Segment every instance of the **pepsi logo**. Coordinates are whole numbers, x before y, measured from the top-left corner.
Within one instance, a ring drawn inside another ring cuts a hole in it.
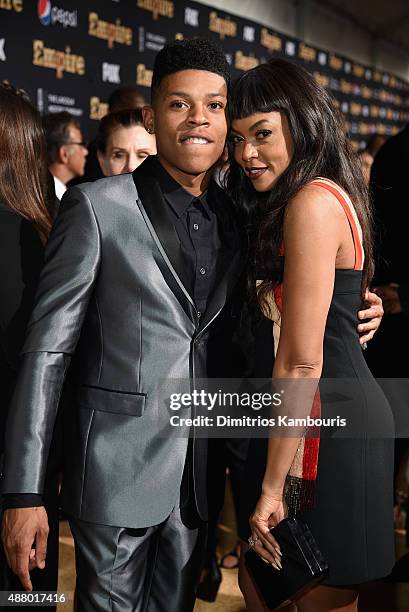
[[[42,25],[46,26],[50,24],[51,16],[51,4],[50,0],[38,0],[37,9],[38,16],[40,21]]]
[[[38,0],[37,8],[38,17],[43,26],[53,26],[57,24],[62,25],[64,29],[67,27],[71,27],[75,28],[78,27],[78,17],[77,10],[71,11],[71,12],[63,8],[56,6],[52,6],[50,0]]]

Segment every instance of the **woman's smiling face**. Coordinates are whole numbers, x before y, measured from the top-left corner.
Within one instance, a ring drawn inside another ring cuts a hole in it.
[[[232,120],[230,139],[233,143],[235,161],[242,169],[251,182],[256,191],[262,192],[269,191],[274,185],[289,165],[293,152],[293,142],[285,113],[277,111],[265,113],[256,113],[245,118]]]

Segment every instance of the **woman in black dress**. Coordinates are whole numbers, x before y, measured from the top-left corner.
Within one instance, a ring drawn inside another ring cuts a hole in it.
[[[284,519],[288,508],[306,521],[329,565],[329,577],[296,602],[298,612],[356,611],[360,584],[388,575],[394,563],[392,500],[393,470],[393,421],[390,408],[365,363],[357,329],[357,313],[361,306],[372,274],[371,213],[359,163],[348,144],[342,122],[331,98],[302,67],[283,60],[274,60],[245,73],[233,86],[231,94],[231,166],[227,190],[249,215],[254,227],[250,274],[255,300],[263,314],[274,321],[274,378],[290,381],[299,416],[332,417],[341,414],[355,430],[346,435],[342,426],[321,427],[319,438],[293,432],[293,437],[271,437],[268,441],[251,440],[241,492],[242,502],[240,533],[263,559],[281,571],[281,551],[268,529]],[[262,609],[243,563],[240,573],[240,584],[251,612]],[[317,383],[335,378],[336,393],[318,396]]]
[[[52,182],[47,171],[45,141],[39,115],[26,98],[24,92],[18,91],[6,84],[0,84],[0,313],[0,453],[3,454],[5,428],[8,406],[14,387],[19,353],[24,340],[25,330],[32,306],[38,278],[43,262],[43,247],[51,228],[52,221],[48,204],[53,205],[54,201]],[[34,569],[36,559],[32,559],[32,581],[34,590],[56,590],[58,569],[58,453],[54,449],[49,467],[44,502],[48,511],[50,529],[46,569]],[[1,545],[0,558],[0,590],[23,590],[17,578],[8,567]],[[17,498],[16,505],[33,506],[33,499],[28,495]],[[8,496],[7,507],[13,507],[13,496]]]

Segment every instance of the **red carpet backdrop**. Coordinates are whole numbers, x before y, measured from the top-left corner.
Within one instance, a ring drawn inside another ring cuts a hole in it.
[[[203,36],[218,40],[224,49],[234,76],[272,57],[283,57],[302,63],[337,99],[346,119],[351,138],[362,145],[372,132],[394,134],[409,120],[409,85],[393,75],[368,67],[274,31],[259,23],[245,20],[194,2],[163,0],[46,0],[0,0],[0,79],[8,79],[16,86],[26,89],[41,112],[68,110],[79,118],[86,134],[90,137],[95,133],[96,123],[107,111],[106,99],[113,89],[122,86],[138,86],[148,92],[155,53],[167,42],[176,38]]]

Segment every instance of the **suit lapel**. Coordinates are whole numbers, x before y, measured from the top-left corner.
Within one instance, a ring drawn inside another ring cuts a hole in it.
[[[137,203],[145,220],[150,228],[154,240],[163,258],[158,263],[165,278],[170,287],[175,294],[185,311],[192,320],[196,320],[195,308],[193,300],[189,292],[189,285],[186,273],[185,266],[181,251],[180,242],[167,206],[157,181],[151,171],[151,164],[148,157],[142,165],[133,172],[133,179],[137,189],[139,197]]]

